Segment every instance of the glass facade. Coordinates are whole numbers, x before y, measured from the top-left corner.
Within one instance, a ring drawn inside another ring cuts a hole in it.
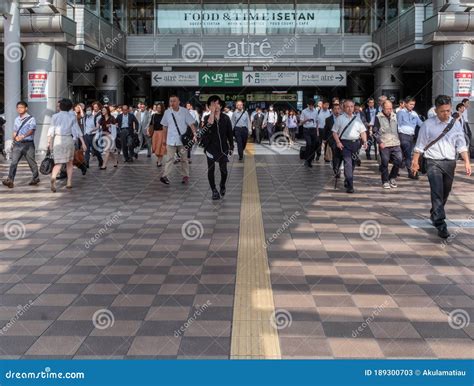
[[[126,29],[129,34],[171,34],[194,35],[269,35],[314,34],[370,34],[385,23],[394,19],[420,0],[342,0],[338,1],[328,0],[300,0],[284,3],[273,0],[248,0],[240,2],[226,2],[207,0],[184,0],[177,2],[166,0],[69,0],[75,4],[83,4],[90,10],[121,29]]]

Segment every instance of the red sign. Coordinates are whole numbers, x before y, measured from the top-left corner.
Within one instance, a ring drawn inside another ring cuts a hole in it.
[[[28,100],[31,102],[42,102],[47,101],[48,97],[48,73],[43,71],[39,71],[35,72],[28,72]]]
[[[458,71],[453,71],[453,94],[455,99],[469,98],[474,97],[473,82],[473,71],[462,70]]]

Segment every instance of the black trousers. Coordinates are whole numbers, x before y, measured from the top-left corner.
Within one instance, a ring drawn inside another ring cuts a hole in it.
[[[132,135],[132,130],[128,128],[122,128],[120,132],[120,135],[122,150],[125,160],[127,160],[131,159],[134,155],[134,151]]]
[[[103,163],[103,161],[100,150],[99,152],[98,149],[98,144],[94,144],[94,140],[95,134],[85,134],[84,136],[84,140],[86,145],[85,160],[86,165],[89,166],[90,157],[91,153],[96,156],[99,163],[99,167],[101,167]]]
[[[412,157],[413,149],[415,144],[413,135],[409,135],[401,133],[399,133],[399,138],[401,143],[400,146],[402,151],[403,157],[403,161],[402,166],[406,167],[406,170],[407,168],[409,174],[411,174],[410,168],[411,170]]]
[[[306,152],[305,159],[308,164],[311,164],[315,157],[315,154],[317,150],[319,142],[319,138],[317,134],[317,129],[315,128],[304,128],[303,130],[304,138],[306,142]]]
[[[212,190],[216,189],[215,176],[215,168],[216,160],[211,158],[207,157],[208,171],[208,178],[210,186]],[[222,188],[226,187],[225,186],[228,175],[227,166],[227,160],[223,157],[222,157],[218,160],[221,177],[220,184],[221,189]]]
[[[377,148],[378,146],[375,137],[372,135],[368,135],[367,141],[367,145],[366,154],[367,158],[370,158],[370,156],[372,145],[374,148],[375,159],[377,159]]]
[[[359,150],[360,142],[359,140],[353,141],[344,139],[340,142],[342,142],[344,146],[343,152],[344,170],[345,180],[348,188],[353,188],[353,179],[356,162],[356,156]]]
[[[427,159],[427,174],[430,185],[431,197],[431,204],[432,206],[430,212],[433,225],[438,228],[445,226],[445,219],[446,217],[444,208],[451,190],[454,178],[456,164],[456,160],[437,160]]]
[[[248,138],[248,129],[245,127],[235,127],[234,130],[234,134],[236,139],[239,157],[239,158],[243,158],[243,153],[246,147],[247,142]]]
[[[35,146],[33,141],[29,142],[24,141],[26,142],[14,143],[12,151],[12,158],[9,170],[8,178],[12,181],[14,181],[16,175],[18,163],[24,156],[31,170],[33,175],[33,179],[38,179],[39,177],[38,169],[37,164],[35,160]]]
[[[381,175],[382,183],[389,182],[390,179],[395,179],[398,175],[399,169],[402,163],[402,154],[400,146],[391,146],[380,150],[381,163],[379,168]],[[390,161],[392,161],[393,166],[389,174],[388,170]]]

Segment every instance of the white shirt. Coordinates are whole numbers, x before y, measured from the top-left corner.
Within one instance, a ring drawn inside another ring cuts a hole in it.
[[[122,114],[122,121],[121,128],[127,128],[129,127],[128,120],[128,113],[126,114]]]
[[[277,113],[274,111],[269,111],[267,114],[267,123],[274,124],[276,124],[278,119]]]
[[[188,126],[195,124],[195,119],[186,108],[180,106],[178,111],[173,110],[171,107],[166,110],[163,117],[161,121],[161,125],[168,128],[167,135],[167,145],[174,146],[183,146],[180,136],[181,135],[185,134]],[[172,116],[173,113],[179,128],[179,133]]]
[[[318,127],[320,128],[324,128],[326,119],[331,115],[331,112],[328,108],[327,110],[322,109],[319,111],[318,118]]]
[[[300,117],[301,121],[303,121],[307,119],[313,119],[304,123],[303,126],[305,128],[317,128],[318,126],[318,112],[314,107],[312,110],[308,107],[303,110]]]
[[[75,141],[78,137],[82,137],[82,133],[78,124],[77,119],[74,113],[64,111],[60,111],[52,116],[51,124],[48,130],[48,136],[52,137],[55,136],[67,136],[71,135]]]
[[[449,160],[456,160],[456,152],[461,153],[467,151],[467,147],[463,129],[458,120],[449,132],[426,151],[424,155],[426,158],[440,160],[448,159]],[[437,116],[428,119],[421,125],[417,141],[415,147],[415,151],[423,153],[425,147],[432,141],[437,138],[452,119],[451,116],[447,122],[441,122]]]
[[[360,138],[361,133],[366,132],[366,128],[365,126],[358,116],[357,116],[351,124],[345,131],[343,135],[340,139],[349,140],[356,140]],[[331,132],[337,132],[339,136],[343,130],[353,117],[354,116],[348,116],[345,112],[336,118]]]
[[[188,110],[195,120],[195,122],[199,122],[199,115],[196,110],[190,109],[192,110]]]

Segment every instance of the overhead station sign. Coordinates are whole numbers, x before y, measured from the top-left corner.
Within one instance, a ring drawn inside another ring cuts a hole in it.
[[[246,86],[297,86],[298,80],[298,72],[243,72],[243,85]]]
[[[299,72],[299,76],[298,83],[299,86],[347,86],[347,76],[346,71],[319,71],[317,72]]]
[[[244,86],[259,87],[290,87],[305,86],[309,87],[326,86],[347,86],[347,75],[346,71],[329,71],[309,72],[285,71],[281,72],[273,71],[249,72],[234,71],[203,71],[199,72],[152,72],[152,87],[179,86],[224,87],[240,87]]]
[[[152,80],[152,87],[169,86],[198,86],[199,84],[198,72],[152,72],[151,78]]]

